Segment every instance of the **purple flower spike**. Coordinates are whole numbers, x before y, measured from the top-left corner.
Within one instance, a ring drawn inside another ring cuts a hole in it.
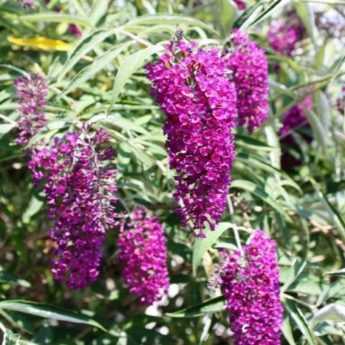
[[[179,214],[184,225],[193,229],[196,235],[203,236],[203,229],[207,226],[213,230],[221,217],[226,205],[226,198],[230,182],[230,174],[235,154],[232,130],[236,123],[237,114],[235,89],[233,83],[227,79],[225,65],[220,53],[217,49],[205,50],[197,47],[196,43],[186,41],[180,38],[176,41],[170,43],[158,61],[147,66],[148,76],[152,83],[152,93],[166,115],[164,130],[167,140],[170,167],[176,170],[176,191],[174,195],[179,207]]]
[[[279,272],[276,250],[276,243],[272,240],[261,230],[257,230],[252,237],[249,243],[243,249],[243,257],[239,251],[231,255],[226,256],[220,276],[220,280],[224,296],[226,300],[226,308],[230,316],[231,329],[234,334],[234,345],[281,345],[281,329],[283,318],[283,309],[280,299]]]
[[[48,86],[43,76],[36,74],[34,74],[27,77],[21,77],[15,80],[16,95],[18,100],[19,110],[21,115],[18,124],[19,130],[16,142],[20,145],[26,145],[34,135],[38,133],[45,125],[47,120],[44,113],[44,109],[46,105],[46,100],[48,92]]]
[[[298,18],[294,13],[288,16],[287,20],[284,19],[278,20],[272,23],[269,29],[267,38],[270,45],[273,49],[283,55],[292,56],[297,44],[304,37],[305,30],[302,24]]]
[[[116,171],[110,164],[109,160],[113,159],[115,153],[107,143],[108,136],[102,129],[92,134],[84,127],[81,131],[67,133],[62,138],[55,138],[51,146],[33,149],[29,165],[36,185],[43,184],[48,206],[48,216],[53,222],[53,226],[50,231],[50,236],[56,245],[55,257],[52,270],[55,279],[62,282],[66,282],[69,288],[82,288],[95,281],[99,274],[99,268],[102,256],[102,248],[107,230],[115,225],[114,206],[117,200],[115,194],[117,189],[115,183]]]
[[[132,294],[136,295],[141,303],[145,305],[150,305],[156,301],[160,300],[169,287],[169,280],[167,264],[167,254],[166,241],[163,227],[156,218],[147,216],[145,211],[138,207],[132,214],[129,223],[122,224],[117,244],[118,246],[118,258],[122,267],[122,278]]]
[[[268,68],[268,64],[266,56],[263,50],[250,40],[246,34],[236,29],[232,36],[232,40],[234,47],[234,52],[226,57],[226,63],[228,68],[233,74],[233,79],[236,85],[239,125],[245,127],[251,132],[262,125],[267,119],[269,111],[269,91]]]

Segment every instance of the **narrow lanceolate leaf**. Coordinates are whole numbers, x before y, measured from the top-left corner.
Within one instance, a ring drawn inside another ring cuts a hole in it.
[[[160,25],[164,24],[165,25],[183,25],[194,26],[202,28],[207,30],[213,33],[218,34],[212,27],[197,19],[189,17],[180,16],[166,15],[158,16],[144,16],[136,18],[126,23],[124,27],[126,30],[130,27],[135,27],[143,25],[144,26],[148,25],[149,26]]]
[[[193,267],[193,274],[195,274],[198,266],[199,266],[206,251],[212,247],[217,241],[225,231],[231,228],[231,224],[230,224],[226,222],[222,223],[219,223],[215,230],[214,231],[208,230],[206,232],[206,237],[204,238],[199,238],[195,240],[193,251],[193,257],[192,261]]]
[[[104,16],[107,12],[109,5],[111,1],[109,0],[98,0],[94,2],[94,5],[92,9],[91,10],[90,22],[94,25],[96,25]]]
[[[336,303],[325,306],[314,313],[312,320],[312,324],[314,325],[319,322],[324,321],[326,321],[345,322],[345,304]]]
[[[155,54],[159,52],[163,49],[162,45],[154,45],[144,49],[140,50],[135,53],[124,58],[120,65],[116,76],[114,81],[113,90],[113,98],[112,96],[113,101],[111,107],[116,101],[121,92],[123,91],[124,87],[133,74],[144,65],[148,58]]]
[[[200,304],[183,309],[172,313],[166,313],[165,315],[169,317],[176,318],[192,318],[199,317],[205,314],[212,313],[220,312],[224,310],[225,309],[224,296],[220,296],[206,301]]]
[[[59,14],[55,12],[51,13],[47,12],[49,13],[40,13],[29,15],[24,15],[19,17],[20,21],[35,22],[46,22],[67,23],[73,23],[82,25],[87,26],[91,26],[91,22],[87,19],[83,17],[79,16],[75,16],[62,14]]]
[[[68,94],[80,86],[88,80],[92,78],[99,72],[110,64],[121,52],[127,48],[130,43],[127,43],[120,46],[110,50],[105,53],[98,58],[90,65],[81,70],[72,80],[69,85],[65,88],[64,94]]]
[[[314,336],[306,319],[300,309],[293,303],[289,302],[285,302],[285,307],[288,314],[294,322],[302,334],[309,345],[317,345],[317,343],[315,340]]]
[[[289,344],[290,345],[296,345],[296,343],[293,336],[293,330],[292,330],[290,318],[288,316],[284,318],[284,320],[282,328],[282,332],[286,340]]]
[[[317,31],[315,23],[314,13],[309,3],[298,0],[294,0],[294,5],[298,14],[302,21],[315,47],[316,47],[316,33]]]
[[[79,61],[87,56],[87,54],[96,48],[107,38],[115,33],[115,30],[103,31],[105,30],[98,30],[92,32],[81,39],[82,40],[77,41],[77,45],[72,49],[71,49],[69,53],[66,61],[62,67],[63,68],[53,75],[49,76],[53,78],[58,78],[58,82],[64,79],[64,77]]]
[[[72,312],[66,311],[62,309],[48,305],[22,300],[6,300],[0,302],[0,309],[19,312],[34,315],[39,317],[74,323],[83,324],[95,327],[101,330],[106,332],[106,330],[101,324],[89,317],[79,314]]]

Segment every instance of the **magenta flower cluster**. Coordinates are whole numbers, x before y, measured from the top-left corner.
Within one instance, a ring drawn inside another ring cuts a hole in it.
[[[305,31],[304,27],[298,18],[295,14],[291,14],[285,19],[276,20],[276,21],[272,23],[269,29],[267,38],[270,45],[274,50],[284,55],[291,56],[295,49],[298,42],[303,38]]]
[[[279,132],[279,133],[282,138],[288,136],[293,130],[306,124],[307,122],[307,118],[305,114],[306,111],[311,111],[313,106],[313,100],[311,96],[307,96],[304,100],[293,106],[283,115],[283,125]]]
[[[233,79],[236,85],[238,117],[240,126],[244,126],[251,132],[262,125],[267,119],[269,111],[269,95],[268,72],[268,64],[266,56],[263,50],[259,47],[243,32],[236,30],[233,34],[231,38],[234,48],[233,53],[225,57],[227,66],[233,74]]]
[[[70,288],[82,288],[95,280],[99,273],[100,262],[102,257],[102,248],[107,229],[113,226],[115,218],[114,210],[116,186],[115,180],[116,171],[110,163],[114,156],[114,150],[107,144],[108,136],[102,129],[92,133],[85,127],[80,130],[68,133],[61,137],[55,137],[51,145],[36,148],[32,150],[29,166],[32,172],[34,181],[36,185],[42,184],[47,199],[48,215],[53,222],[53,226],[50,231],[50,235],[56,246],[55,258],[52,271],[56,280],[66,282]]]
[[[48,86],[43,76],[36,74],[22,77],[16,79],[15,83],[16,95],[18,100],[20,116],[18,123],[18,130],[17,143],[21,145],[26,145],[34,135],[38,133],[46,124],[45,109],[48,92]]]
[[[196,44],[187,42],[181,39],[170,43],[166,48],[165,52],[156,63],[152,64],[147,67],[149,78],[152,82],[153,94],[167,116],[164,131],[167,137],[167,143],[170,165],[176,172],[176,188],[175,197],[179,205],[179,210],[183,223],[191,227],[197,235],[202,235],[202,231],[207,225],[213,229],[224,211],[230,178],[229,176],[234,158],[234,143],[232,129],[235,125],[237,116],[235,91],[234,84],[225,77],[226,67],[220,53],[217,49],[207,50],[197,48]]]
[[[246,6],[246,1],[242,0],[234,0],[234,2],[239,10],[245,10],[247,5]]]
[[[163,227],[156,218],[146,215],[146,211],[141,208],[136,208],[131,215],[129,222],[124,221],[121,227],[117,244],[118,246],[118,259],[122,267],[122,277],[130,292],[137,296],[140,302],[145,305],[149,305],[159,300],[167,290],[169,286],[169,281],[167,263],[167,256],[166,241]]]
[[[243,249],[243,256],[239,250],[233,254],[226,257],[223,266],[220,277],[222,290],[226,301],[226,308],[230,316],[231,329],[234,334],[234,345],[280,345],[281,328],[283,320],[283,309],[280,299],[279,272],[276,250],[276,243],[272,240],[261,230],[257,230],[252,237],[249,243]]]

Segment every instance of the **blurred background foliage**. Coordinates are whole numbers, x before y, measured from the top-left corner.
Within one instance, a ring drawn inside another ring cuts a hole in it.
[[[243,244],[252,228],[262,228],[278,241],[285,318],[282,343],[292,345],[345,344],[345,164],[344,65],[345,1],[287,1],[275,0],[249,1],[246,11],[239,11],[232,0],[95,0],[37,1],[32,9],[21,6],[20,2],[0,0],[0,325],[3,344],[149,344],[231,344],[231,335],[221,294],[209,286],[220,248],[234,248],[233,228],[238,228]],[[17,117],[13,81],[26,71],[45,74],[49,84],[47,114],[49,121],[48,129],[34,138],[32,142],[65,131],[83,121],[108,129],[118,153],[119,212],[141,204],[152,210],[165,225],[168,238],[170,276],[172,284],[167,298],[158,306],[140,307],[121,285],[116,257],[116,231],[109,232],[102,273],[97,283],[82,291],[71,291],[53,281],[49,269],[53,245],[47,235],[48,228],[43,197],[33,188],[24,151],[14,143]],[[149,85],[143,66],[159,53],[178,28],[183,30],[188,38],[197,40],[203,46],[223,46],[233,27],[239,27],[251,34],[266,51],[270,62],[270,92],[271,110],[269,122],[253,135],[237,128],[236,137],[237,156],[232,174],[233,180],[229,193],[229,207],[216,231],[203,240],[196,240],[181,227],[175,214],[173,173],[168,167],[162,127],[164,117],[150,96]],[[272,51],[267,41],[267,32],[272,21],[285,16],[288,11],[296,11],[307,32],[292,58]],[[295,144],[290,146],[279,139],[283,113],[308,95],[313,96],[313,108],[307,112],[308,127],[294,131]],[[291,168],[282,167],[282,157],[287,154],[297,157],[299,163]],[[70,24],[76,25],[82,34],[72,32]],[[311,140],[304,140],[302,130],[306,130]]]

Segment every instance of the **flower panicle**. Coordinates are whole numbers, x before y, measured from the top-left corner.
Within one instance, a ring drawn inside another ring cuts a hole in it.
[[[243,249],[243,256],[239,250],[232,254],[224,254],[225,258],[220,273],[220,283],[226,302],[226,308],[229,314],[231,329],[234,334],[234,341],[235,345],[256,345],[260,344],[275,345],[280,345],[281,329],[283,318],[283,308],[280,299],[279,270],[276,249],[276,243],[272,240],[261,230],[256,230],[249,242]]]
[[[139,298],[140,303],[146,305],[150,305],[156,301],[159,301],[166,292],[169,286],[169,280],[167,264],[167,254],[166,241],[163,227],[156,218],[151,216],[142,208],[136,208],[130,216],[129,221],[124,220],[121,226],[118,241],[118,259],[122,267],[122,277],[130,292]]]
[[[33,75],[24,76],[17,79],[16,78],[15,85],[16,94],[18,101],[20,116],[18,123],[18,127],[19,129],[17,139],[17,144],[22,145],[27,145],[31,138],[35,135],[46,125],[47,121],[45,114],[46,99],[48,94],[48,86],[44,76],[37,74],[31,74]]]
[[[249,39],[248,35],[236,29],[231,36],[231,40],[233,44],[233,52],[228,54],[225,58],[227,67],[232,74],[234,82],[236,86],[238,117],[238,125],[245,127],[251,132],[262,126],[268,117],[269,111],[269,87],[268,64],[267,58],[263,49],[254,42]]]
[[[234,84],[226,77],[226,67],[219,50],[215,49],[206,50],[199,48],[195,42],[189,42],[180,37],[166,46],[165,53],[154,63],[147,66],[148,76],[152,83],[152,92],[157,102],[166,115],[164,130],[167,140],[170,167],[176,170],[176,191],[174,195],[179,207],[178,211],[184,225],[192,229],[196,235],[202,236],[204,227],[214,229],[226,206],[226,197],[230,182],[230,174],[235,154],[234,141],[232,132],[237,120],[236,97]]]
[[[32,172],[35,185],[42,185],[46,197],[49,217],[53,223],[50,232],[50,236],[56,245],[52,271],[55,279],[62,282],[66,282],[70,288],[83,288],[96,279],[99,274],[99,269],[102,256],[102,248],[107,230],[115,225],[114,206],[117,200],[116,195],[116,170],[110,163],[115,153],[108,143],[108,136],[105,131],[99,130],[93,133],[85,127],[80,130],[66,133],[63,137],[55,138],[50,146],[38,147],[32,150],[29,166]]]

